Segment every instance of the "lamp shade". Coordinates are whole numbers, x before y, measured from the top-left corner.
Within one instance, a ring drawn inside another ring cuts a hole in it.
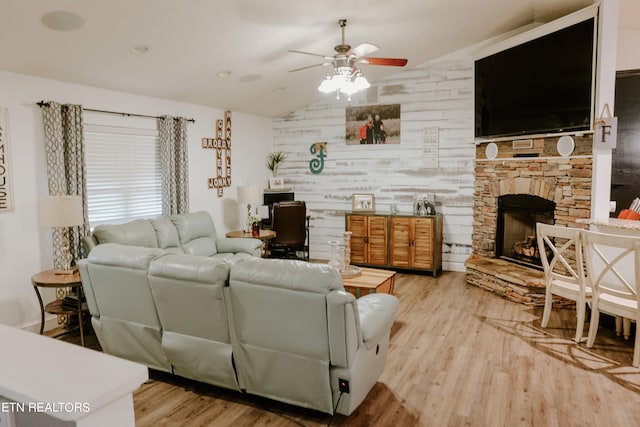
[[[84,223],[82,199],[79,195],[64,195],[62,196],[51,196],[40,199],[40,223],[42,226],[55,227],[65,227],[78,226]]]
[[[261,192],[259,186],[246,185],[248,186],[241,186],[237,187],[237,192],[238,202],[245,204],[257,205],[261,203]]]

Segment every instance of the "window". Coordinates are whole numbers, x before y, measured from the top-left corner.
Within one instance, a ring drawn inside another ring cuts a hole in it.
[[[88,214],[90,228],[105,223],[114,223],[123,222],[138,218],[147,218],[162,215],[162,187],[157,126],[155,120],[113,117],[104,118],[85,112],[84,121],[85,155],[86,165]]]

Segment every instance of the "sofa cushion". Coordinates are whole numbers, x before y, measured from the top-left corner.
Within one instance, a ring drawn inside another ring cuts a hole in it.
[[[108,224],[95,226],[93,233],[99,244],[110,243],[116,243],[129,246],[138,246],[152,248],[158,248],[158,242],[156,236],[156,232],[150,221],[145,219],[141,219],[121,224]]]
[[[185,252],[181,249],[179,237],[176,228],[169,218],[163,217],[161,218],[151,219],[150,221],[155,231],[158,245],[158,247],[163,249],[167,252],[176,253],[181,253]]]
[[[180,214],[171,216],[170,219],[176,228],[181,246],[184,252],[191,255],[212,256],[217,253],[216,241],[217,237],[216,231],[211,217],[205,210],[200,212]]]

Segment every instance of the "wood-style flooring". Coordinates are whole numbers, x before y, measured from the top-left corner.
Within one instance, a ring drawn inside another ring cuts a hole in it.
[[[136,426],[391,426],[395,427],[416,426],[640,426],[640,370],[632,367],[633,337],[628,341],[615,336],[613,330],[601,327],[593,349],[572,341],[575,329],[575,309],[553,310],[548,329],[540,329],[542,310],[511,302],[486,291],[466,284],[464,273],[446,272],[436,278],[420,275],[398,274],[394,290],[401,303],[392,332],[389,354],[384,372],[362,405],[349,417],[328,415],[242,394],[151,370],[150,380],[134,393]]]

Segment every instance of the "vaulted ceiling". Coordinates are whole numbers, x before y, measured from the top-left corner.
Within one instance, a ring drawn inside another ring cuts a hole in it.
[[[338,19],[347,18],[346,42],[354,46],[367,42],[381,48],[371,56],[407,58],[410,67],[532,23],[546,22],[592,4],[592,0],[372,0],[269,0],[134,0],[0,0],[0,69],[69,82],[274,117],[327,97],[316,90],[328,68],[315,66],[292,74],[291,70],[322,62],[323,58],[287,52],[292,49],[332,56],[341,36]],[[621,0],[621,26],[639,28],[640,6],[638,0]],[[396,67],[364,65],[360,68],[372,83],[398,71]],[[54,11],[70,12],[80,19],[76,22],[66,14],[49,16],[48,25],[80,28],[64,31],[52,29],[43,24],[43,16]]]

